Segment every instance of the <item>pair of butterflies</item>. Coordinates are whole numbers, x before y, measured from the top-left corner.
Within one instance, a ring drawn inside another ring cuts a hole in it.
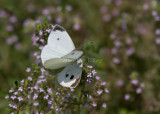
[[[65,87],[74,88],[79,84],[81,77],[82,73],[82,69],[83,63],[81,57],[83,54],[83,52],[81,51],[76,50],[74,45],[69,35],[64,28],[59,25],[55,25],[48,38],[47,45],[46,44],[42,50],[41,55],[41,57],[42,63],[45,68],[52,69],[56,69],[60,68],[65,67],[58,75],[58,83],[63,86]]]

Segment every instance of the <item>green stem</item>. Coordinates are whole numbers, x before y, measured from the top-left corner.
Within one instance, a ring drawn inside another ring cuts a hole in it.
[[[79,100],[78,108],[77,112],[78,110],[78,114],[80,114],[80,108],[82,96],[83,96],[82,91],[81,92]]]

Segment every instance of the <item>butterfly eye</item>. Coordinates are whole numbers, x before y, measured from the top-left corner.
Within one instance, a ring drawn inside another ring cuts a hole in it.
[[[66,74],[66,78],[67,77],[70,75]]]
[[[57,40],[60,40],[60,38],[57,38]]]
[[[73,74],[70,78],[71,81],[74,77],[74,76]]]

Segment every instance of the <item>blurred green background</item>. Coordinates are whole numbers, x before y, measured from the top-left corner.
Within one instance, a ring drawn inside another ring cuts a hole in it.
[[[32,36],[33,36],[36,23],[42,23],[59,24],[66,28],[77,48],[84,50],[84,54],[86,57],[88,62],[95,67],[102,79],[103,79],[109,83],[109,98],[107,102],[107,114],[160,114],[160,2],[157,0],[90,0],[83,1],[77,0],[37,0],[0,0],[0,93],[0,113],[5,114],[9,113],[8,110],[8,103],[4,98],[8,91],[13,85],[16,80],[24,79],[27,75],[25,69],[35,62],[33,55],[36,49],[32,44]]]

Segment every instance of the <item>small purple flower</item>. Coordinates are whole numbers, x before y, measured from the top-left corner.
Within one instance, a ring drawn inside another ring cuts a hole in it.
[[[157,11],[152,11],[152,16],[157,17],[155,16],[159,16],[158,15]]]
[[[97,79],[95,80],[100,80],[100,77],[98,76],[94,77]]]
[[[40,37],[41,35],[42,37],[43,32],[41,29],[39,32]]]
[[[28,80],[32,81],[32,76],[31,78],[29,75]]]
[[[117,40],[114,42],[114,44],[117,48],[118,47],[121,45],[121,42]]]
[[[23,91],[23,87],[19,87],[18,90],[19,91],[23,92],[21,91]]]
[[[105,93],[109,93],[109,91],[106,87],[104,90]]]
[[[34,100],[38,98],[38,94],[35,93],[33,97],[33,101]]]
[[[52,92],[51,88],[48,88],[47,91],[50,95]]]
[[[125,94],[124,98],[125,100],[129,100],[130,99],[130,95],[129,94]]]
[[[113,62],[116,64],[119,64],[120,62],[121,61],[117,58],[113,58]]]
[[[43,68],[41,68],[41,72],[44,73],[45,71],[45,69]]]
[[[89,74],[88,72],[87,77],[92,77],[90,72]]]
[[[117,82],[117,86],[123,86],[124,84],[123,80],[118,80]]]
[[[87,65],[89,66],[86,67],[92,69],[94,67],[92,66]]]
[[[23,97],[21,96],[17,98],[19,101],[23,101]]]
[[[37,102],[38,101],[34,102],[34,104],[32,105],[37,106],[40,104]]]
[[[14,91],[14,89],[12,87],[9,91],[9,93],[15,92]]]
[[[130,82],[134,85],[138,85],[139,81],[136,79],[134,79]]]
[[[74,89],[74,88],[70,88],[70,89],[73,93]]]
[[[102,94],[103,90],[99,90],[97,91],[98,95]]]
[[[89,107],[89,104],[87,103],[83,106],[87,108]]]
[[[144,85],[146,84],[142,83],[140,84],[141,88],[144,88],[146,86]]]
[[[71,11],[72,10],[72,6],[71,5],[67,5],[66,8],[67,11]]]
[[[95,102],[91,105],[94,107],[98,106],[97,105]]]
[[[34,88],[36,91],[38,89],[38,85],[35,85]]]
[[[52,101],[50,100],[48,100],[48,104],[51,105],[52,103]]]
[[[137,88],[136,91],[137,94],[139,94],[143,91],[142,90],[141,88]]]
[[[44,92],[44,89],[43,88],[39,88],[40,92]]]
[[[18,94],[18,91],[17,91],[12,94],[16,95]]]
[[[6,94],[5,99],[8,99],[9,97],[9,95],[7,95]]]
[[[149,6],[146,2],[143,6],[144,10],[146,10],[150,7]]]
[[[12,95],[11,98],[12,100],[16,99],[16,96]]]
[[[62,22],[62,18],[58,17],[56,20],[56,23],[60,24]]]
[[[24,79],[19,82],[23,85],[24,83]]]
[[[106,85],[106,83],[107,82],[103,81],[101,83],[102,86]]]
[[[97,73],[94,69],[92,72],[93,76]]]
[[[129,48],[126,52],[127,55],[129,56],[133,54],[135,50],[132,46],[131,48]]]
[[[26,71],[27,72],[31,72],[31,68],[27,68]]]
[[[30,99],[31,97],[31,95],[28,95],[27,98]]]
[[[110,39],[115,39],[116,37],[116,35],[112,33],[111,35],[110,33]]]
[[[80,28],[80,24],[77,23],[73,25],[73,29],[75,30],[79,30]]]
[[[156,35],[160,35],[160,29],[156,29],[155,33]]]
[[[107,104],[106,106],[106,103],[103,103],[102,106],[104,108],[106,108]]]
[[[12,108],[17,109],[17,106],[15,105],[12,106],[14,107]]]
[[[156,44],[160,44],[160,38],[156,38],[155,40]]]
[[[13,104],[11,103],[10,102],[9,107],[13,107]]]
[[[48,99],[49,95],[45,95],[44,98],[44,99]]]
[[[11,16],[9,20],[10,20],[11,23],[16,23],[17,22],[17,18],[15,16]]]
[[[127,44],[131,44],[132,43],[132,39],[131,38],[127,38],[126,41]]]

